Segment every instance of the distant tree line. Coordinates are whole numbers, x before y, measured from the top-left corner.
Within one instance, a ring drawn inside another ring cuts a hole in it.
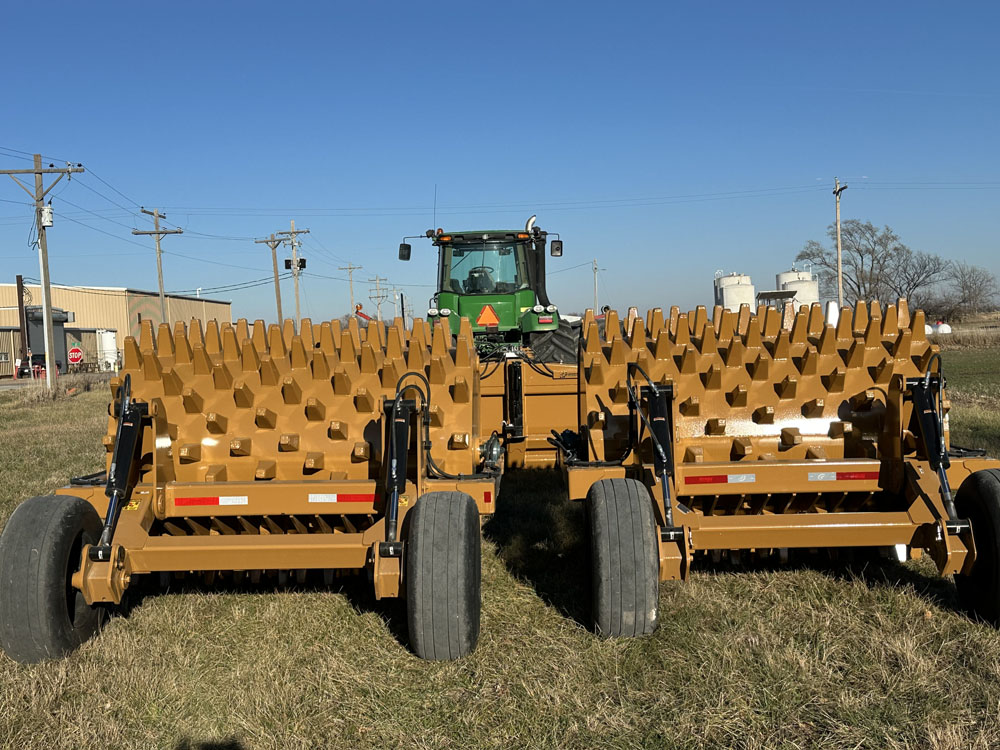
[[[906,297],[913,307],[923,308],[932,319],[959,320],[975,314],[997,309],[1000,288],[994,274],[987,269],[957,260],[949,260],[933,253],[911,250],[888,225],[879,229],[870,222],[852,219],[841,223],[843,280],[845,304],[853,304],[859,300],[893,301],[899,297]],[[819,279],[822,295],[837,299],[836,226],[832,224],[828,227],[829,247],[810,239],[796,257],[796,262],[810,262]]]

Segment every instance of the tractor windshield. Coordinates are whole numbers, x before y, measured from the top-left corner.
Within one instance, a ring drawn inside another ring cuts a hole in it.
[[[504,294],[531,287],[528,265],[528,244],[523,242],[495,241],[468,243],[449,243],[441,246],[441,267],[440,290],[466,295],[475,294]]]

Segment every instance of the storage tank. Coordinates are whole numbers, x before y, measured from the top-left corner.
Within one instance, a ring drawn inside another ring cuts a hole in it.
[[[736,273],[725,275],[717,275],[714,282],[714,294],[715,304],[737,313],[743,303],[754,309],[756,302],[755,288],[749,275]]]
[[[99,329],[96,334],[97,344],[97,365],[99,370],[104,371],[109,371],[114,370],[118,359],[118,355],[116,335],[116,330]]]
[[[796,306],[803,305],[811,305],[819,302],[819,280],[810,272],[793,269],[776,275],[776,285],[779,290],[792,291],[796,293],[793,302]]]

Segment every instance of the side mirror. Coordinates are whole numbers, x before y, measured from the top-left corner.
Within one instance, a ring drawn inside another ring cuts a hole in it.
[[[406,243],[401,243],[399,246],[399,255],[398,253],[399,260],[407,261],[410,260],[411,252],[411,245]]]
[[[554,257],[561,257],[563,254],[563,244],[562,240],[552,240],[550,244],[550,255]]]

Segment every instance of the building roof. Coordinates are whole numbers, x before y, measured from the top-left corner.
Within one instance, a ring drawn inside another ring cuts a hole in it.
[[[158,297],[159,292],[123,287],[101,286],[72,286],[53,283],[51,287],[73,291],[88,292],[117,292]],[[164,296],[174,299],[201,301],[209,303],[232,305],[231,300],[222,300],[188,295],[184,295],[167,292]],[[0,286],[13,287],[17,284],[9,283],[0,283]],[[40,284],[33,282],[24,285],[34,287]]]

